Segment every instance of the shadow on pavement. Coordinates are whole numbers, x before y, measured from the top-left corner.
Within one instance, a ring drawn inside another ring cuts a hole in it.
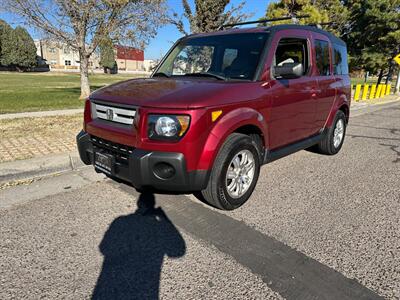
[[[102,269],[92,295],[92,299],[159,299],[159,293],[160,273],[165,255],[176,258],[183,256],[186,251],[186,245],[182,236],[160,207],[155,208],[155,196],[151,193],[142,193],[138,199],[136,211],[132,214],[119,217],[112,222],[99,246],[100,250],[104,257]]]
[[[102,251],[105,256],[104,266],[94,293],[95,298],[107,298],[154,299],[158,297],[158,291],[162,258],[165,254],[176,257],[184,255],[185,247],[183,240],[171,222],[195,238],[203,241],[211,245],[260,277],[271,289],[287,299],[293,300],[310,299],[339,299],[343,300],[364,299],[384,299],[354,279],[347,278],[342,274],[278,240],[255,229],[243,222],[198,203],[184,195],[176,195],[164,194],[159,197],[157,201],[171,220],[164,224],[164,228],[157,226],[152,227],[151,234],[158,237],[150,240],[148,244],[141,242],[135,246],[136,250],[128,251],[132,257],[133,262],[125,262],[117,263],[109,260],[116,254],[111,251],[111,257]],[[123,185],[117,185],[119,189],[130,195],[136,195],[134,188]],[[145,222],[141,221],[131,226],[129,221],[126,226],[138,227],[143,230],[148,230]],[[118,292],[123,291],[119,294],[105,293],[101,290],[113,289]],[[152,245],[159,249],[146,255]],[[131,283],[133,288],[129,289],[123,285],[127,282]],[[118,231],[113,234],[120,240]],[[121,255],[124,260],[129,254]],[[132,230],[128,229],[126,231],[135,232],[139,229]],[[146,233],[143,239],[150,238]],[[149,278],[150,282],[142,282]],[[104,287],[100,287],[102,279]],[[122,240],[119,244],[126,245]],[[135,267],[140,269],[135,273]],[[153,264],[154,259],[158,261]],[[144,217],[140,216],[139,221]],[[140,198],[144,197],[142,193]]]

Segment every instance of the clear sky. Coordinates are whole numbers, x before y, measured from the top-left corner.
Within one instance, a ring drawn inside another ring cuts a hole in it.
[[[159,29],[157,36],[151,40],[148,46],[145,50],[145,59],[154,59],[161,58],[181,35],[174,25],[166,25]],[[250,19],[255,20],[263,16],[270,0],[244,0],[245,4],[243,11],[246,13],[252,13],[253,15]],[[180,15],[183,13],[181,0],[167,0],[168,7]],[[13,27],[21,23],[21,20],[14,16],[7,13],[0,13],[0,18],[11,24]],[[33,38],[40,38],[39,35],[33,28],[27,28]],[[243,0],[231,0],[229,7],[233,5],[237,6]],[[189,0],[193,8],[194,6],[194,0]]]

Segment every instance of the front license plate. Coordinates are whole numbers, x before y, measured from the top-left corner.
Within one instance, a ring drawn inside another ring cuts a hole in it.
[[[113,161],[113,157],[110,155],[105,154],[97,152],[95,154],[95,159],[94,163],[95,167],[99,169],[99,170],[109,174],[112,174]]]

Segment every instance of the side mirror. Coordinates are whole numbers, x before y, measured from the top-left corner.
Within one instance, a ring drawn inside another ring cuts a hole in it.
[[[280,77],[286,79],[290,79],[297,78],[302,76],[304,71],[303,65],[300,63],[285,63],[281,66],[275,66],[274,69],[274,76],[276,77]]]

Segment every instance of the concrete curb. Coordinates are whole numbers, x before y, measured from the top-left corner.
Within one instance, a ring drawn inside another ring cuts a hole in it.
[[[400,97],[391,100],[379,103],[361,103],[356,105],[352,105],[350,108],[350,118],[359,116],[367,113],[371,113],[380,110],[384,108],[393,106],[398,104],[400,100]]]
[[[77,152],[70,152],[72,153],[67,153],[51,155],[24,160],[1,163],[0,166],[0,186],[10,182],[23,181],[51,175],[63,172],[79,169],[85,166],[80,159]]]

